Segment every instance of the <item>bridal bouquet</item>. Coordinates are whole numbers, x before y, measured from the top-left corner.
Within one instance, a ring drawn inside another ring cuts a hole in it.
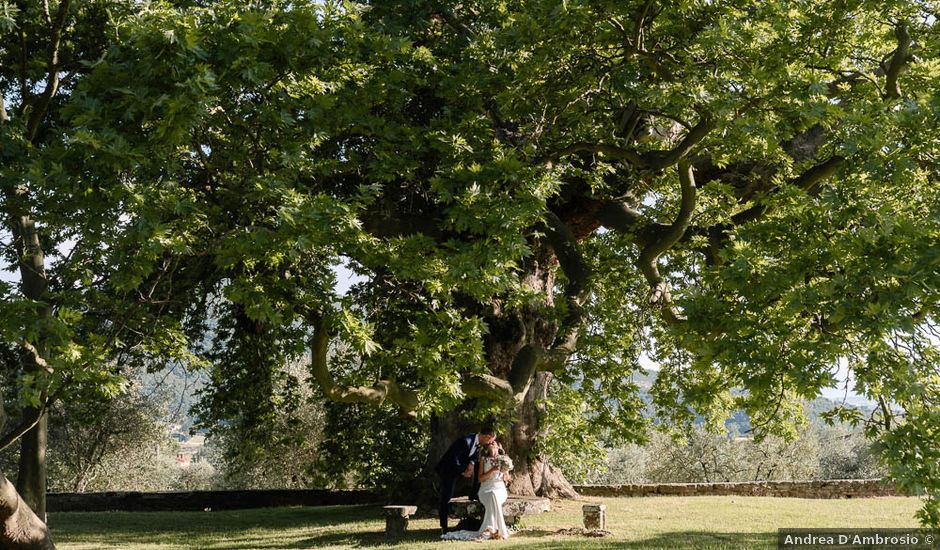
[[[502,454],[504,455],[498,455],[495,459],[497,466],[502,470],[507,471],[511,471],[513,468],[513,463],[511,459],[508,455]]]

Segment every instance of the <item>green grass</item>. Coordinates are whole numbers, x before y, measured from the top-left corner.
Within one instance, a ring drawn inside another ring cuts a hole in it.
[[[607,527],[614,535],[599,539],[554,534],[558,529],[581,526],[581,501],[556,501],[552,512],[525,519],[523,529],[504,542],[486,542],[487,546],[523,549],[693,548],[710,549],[775,548],[777,528],[840,527],[917,527],[913,514],[921,502],[914,498],[883,498],[840,500],[820,500],[753,497],[654,497],[646,498],[592,498],[588,501],[607,503]],[[412,519],[407,539],[393,545],[384,538],[384,521],[379,506],[335,506],[331,507],[262,509],[219,512],[141,513],[56,513],[49,518],[59,550],[262,550],[279,550],[315,548],[450,549],[477,548],[481,543],[439,541],[436,518]]]

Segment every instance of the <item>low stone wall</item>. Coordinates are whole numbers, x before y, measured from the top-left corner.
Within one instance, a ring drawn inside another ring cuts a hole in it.
[[[709,496],[722,495],[833,499],[842,498],[860,498],[890,496],[904,496],[894,484],[878,479],[858,480],[784,481],[747,482],[646,484],[602,485],[579,485],[574,487],[582,496],[619,497],[672,496]]]
[[[183,511],[226,510],[269,507],[371,504],[384,502],[384,497],[368,491],[354,490],[276,490],[129,492],[71,493],[47,493],[47,511],[52,512],[144,511]]]

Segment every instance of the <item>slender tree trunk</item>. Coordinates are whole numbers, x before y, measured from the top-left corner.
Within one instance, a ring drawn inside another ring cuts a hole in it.
[[[38,303],[37,314],[38,335],[35,342],[24,342],[25,351],[22,368],[26,374],[38,377],[51,375],[51,369],[48,364],[47,329],[52,313],[47,294],[48,282],[45,268],[44,255],[35,221],[28,215],[20,215],[14,220],[15,235],[22,249],[20,265],[21,287],[25,297]],[[46,465],[45,458],[48,435],[48,418],[44,412],[36,425],[22,437],[17,490],[32,510],[44,520],[46,515]],[[17,191],[18,199],[25,200],[23,192]],[[45,402],[47,395],[44,391],[40,400]]]
[[[46,489],[47,485],[46,470],[46,454],[48,434],[48,416],[45,412],[35,426],[22,437],[17,484],[17,489],[21,497],[40,519],[46,521]]]

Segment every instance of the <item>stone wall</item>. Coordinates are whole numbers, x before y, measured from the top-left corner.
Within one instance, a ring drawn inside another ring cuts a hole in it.
[[[179,511],[228,510],[266,507],[374,504],[385,503],[387,499],[378,494],[360,490],[310,490],[187,491],[153,492],[49,493],[47,497],[48,512],[101,511]],[[574,487],[582,496],[617,497],[672,496],[710,496],[719,495],[812,498],[860,498],[886,496],[904,496],[893,484],[877,479],[861,480],[789,481],[669,484],[583,485]]]
[[[617,497],[674,496],[712,496],[716,495],[759,496],[830,499],[839,498],[859,498],[889,496],[904,496],[893,483],[877,479],[858,480],[786,481],[698,483],[644,484],[604,485],[579,485],[574,488],[583,496]]]
[[[244,491],[182,491],[158,492],[47,493],[47,511],[52,512],[141,511],[183,511],[226,510],[268,507],[341,505],[382,503],[385,499],[379,495],[367,491],[355,490],[248,490]]]

